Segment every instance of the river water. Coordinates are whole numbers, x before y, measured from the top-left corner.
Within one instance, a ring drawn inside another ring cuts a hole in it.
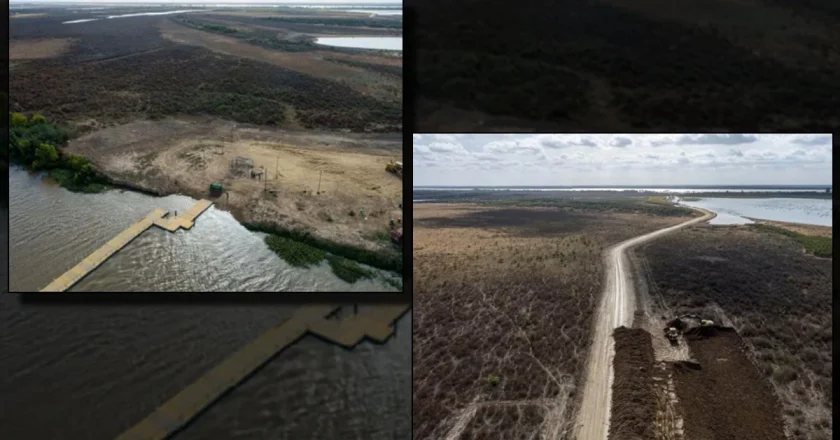
[[[680,200],[680,204],[693,207],[703,208],[718,213],[717,217],[711,220],[709,224],[748,224],[753,222],[746,217],[766,220],[826,226],[832,226],[832,199],[782,198],[702,198],[696,201],[688,201]]]
[[[316,39],[315,43],[328,46],[356,48],[388,50],[397,50],[401,51],[403,46],[402,37],[321,37]]]
[[[18,305],[16,295],[0,294],[0,413],[0,438],[36,440],[73,439],[110,440],[147,416],[159,406],[229,356],[292,313],[291,306],[106,306],[84,307]],[[350,351],[308,336],[286,350],[201,415],[174,438],[179,440],[220,439],[298,439],[399,440],[411,438],[411,317],[409,312],[397,323],[397,333],[382,346],[364,342]]]
[[[397,290],[377,277],[350,284],[336,277],[325,260],[315,267],[304,269],[289,266],[264,244],[264,234],[248,231],[227,212],[211,207],[197,218],[191,230],[172,233],[153,226],[72,287],[70,291],[148,291],[240,292],[321,291],[393,291]],[[184,212],[197,201],[185,196],[154,197],[134,192],[114,190],[99,194],[73,193],[21,168],[11,168],[9,172],[10,290],[16,292],[40,290],[115,236],[156,208]]]

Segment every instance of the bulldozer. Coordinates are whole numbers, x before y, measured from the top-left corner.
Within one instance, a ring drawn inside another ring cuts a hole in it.
[[[679,335],[690,331],[693,333],[706,334],[713,332],[714,324],[713,320],[704,319],[698,315],[686,314],[677,317],[667,323],[667,325],[664,330],[666,337],[672,345],[678,345],[679,341]],[[699,322],[699,327],[689,328],[688,324],[683,321],[683,319],[693,319]]]
[[[393,173],[399,177],[402,178],[403,170],[403,165],[401,162],[395,161],[390,161],[386,166],[386,171]]]

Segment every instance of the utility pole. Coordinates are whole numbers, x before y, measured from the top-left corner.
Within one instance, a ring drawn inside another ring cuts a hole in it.
[[[317,194],[321,193],[320,192],[320,188],[322,172],[323,171],[319,172],[319,180],[318,189],[316,193]]]

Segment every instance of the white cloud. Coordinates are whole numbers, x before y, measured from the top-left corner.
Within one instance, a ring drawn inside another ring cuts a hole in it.
[[[830,135],[767,134],[720,135],[590,134],[511,134],[441,135],[423,134],[414,136],[414,185],[611,185],[688,184],[823,184],[831,182],[832,147]]]

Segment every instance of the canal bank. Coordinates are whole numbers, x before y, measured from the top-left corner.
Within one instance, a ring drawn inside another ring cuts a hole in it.
[[[395,291],[395,287],[383,281],[384,277],[394,277],[390,273],[365,265],[378,276],[349,284],[335,276],[326,261],[306,269],[289,265],[269,249],[264,241],[266,234],[249,231],[228,212],[211,207],[198,219],[191,230],[172,233],[156,228],[145,232],[73,287],[70,291],[343,291]],[[97,194],[73,193],[44,178],[44,173],[31,173],[14,166],[9,169],[10,286],[12,291],[38,291],[154,209],[184,212],[196,203],[195,199],[180,195],[153,197],[133,191],[113,190]]]

